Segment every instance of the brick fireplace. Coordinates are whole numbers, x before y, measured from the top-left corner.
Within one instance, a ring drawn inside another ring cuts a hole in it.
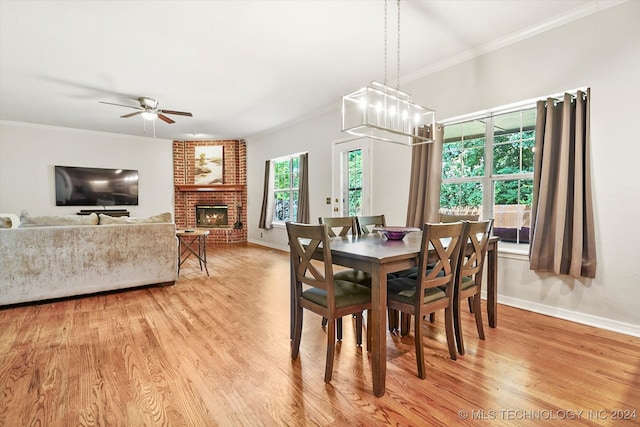
[[[208,244],[238,243],[247,241],[246,220],[245,209],[241,208],[246,205],[246,145],[244,141],[234,140],[218,140],[214,141],[173,141],[175,223],[178,228],[205,228],[210,231],[207,241]],[[195,183],[199,165],[195,154],[203,147],[221,146],[223,154],[222,169],[222,179],[208,184]],[[201,209],[206,206],[210,209]]]

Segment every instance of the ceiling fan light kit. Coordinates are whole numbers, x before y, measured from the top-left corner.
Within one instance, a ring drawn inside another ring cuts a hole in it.
[[[141,113],[142,117],[146,120],[153,120],[157,118],[158,116],[158,114],[150,111],[145,111]]]
[[[168,124],[174,124],[174,120],[166,116],[166,114],[193,117],[192,113],[180,111],[161,109],[158,108],[158,101],[152,98],[144,97],[138,97],[139,106],[134,106],[101,101],[99,102],[101,103],[136,109],[138,111],[120,116],[122,118],[127,118],[140,115],[147,121],[152,121],[154,124],[154,138],[155,136],[155,119],[158,118]],[[144,126],[144,131],[146,134],[146,126]]]
[[[398,70],[398,87],[394,89],[387,85],[387,4],[385,0],[384,13],[384,25],[385,43],[384,54],[385,76],[384,84],[373,81],[370,85],[342,97],[342,131],[360,137],[367,137],[393,143],[410,146],[434,142],[435,111],[412,102],[410,95],[399,90],[400,62],[400,0],[397,0],[398,32],[397,66]]]

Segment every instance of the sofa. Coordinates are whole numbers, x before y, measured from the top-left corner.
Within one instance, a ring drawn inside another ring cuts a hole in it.
[[[176,229],[168,214],[143,219],[110,217],[93,213],[85,216],[31,217],[23,213],[18,227],[0,217],[0,294],[0,306],[88,294],[154,284],[173,285],[177,279],[178,255]]]

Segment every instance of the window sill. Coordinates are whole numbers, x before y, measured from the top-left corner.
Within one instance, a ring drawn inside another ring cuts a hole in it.
[[[498,252],[499,256],[509,258],[523,260],[529,260],[529,245],[518,244],[512,243],[502,242],[498,242]]]

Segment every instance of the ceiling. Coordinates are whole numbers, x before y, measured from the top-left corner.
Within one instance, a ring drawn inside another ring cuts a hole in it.
[[[0,0],[0,120],[4,120],[152,137],[162,138],[176,140],[241,139],[275,129],[339,104],[340,97],[375,80],[384,81],[384,0],[328,0],[144,1],[38,1]],[[425,1],[406,0],[401,3],[400,83],[405,82],[517,39],[602,9],[604,5],[620,3],[616,0]],[[176,123],[147,122],[140,116],[119,118],[136,110],[105,104],[99,101],[136,106],[140,96],[158,99],[160,109],[192,112],[193,117],[170,116]],[[388,1],[388,84],[395,87],[397,74],[397,5],[393,0]]]

